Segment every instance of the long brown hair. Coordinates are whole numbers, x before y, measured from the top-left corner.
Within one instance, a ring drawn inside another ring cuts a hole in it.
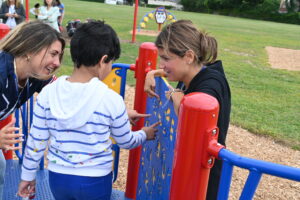
[[[31,53],[36,54],[46,47],[50,47],[53,42],[58,41],[62,44],[62,53],[65,46],[65,41],[59,32],[54,29],[48,25],[40,21],[36,20],[29,22],[24,22],[20,24],[10,31],[7,36],[3,38],[0,42],[0,50],[7,52],[11,54],[15,57],[22,57],[26,56]],[[61,60],[63,55],[61,55]]]
[[[217,42],[215,38],[210,36],[204,31],[200,31],[195,27],[191,21],[187,20],[179,20],[164,27],[163,29],[156,39],[155,44],[157,47],[175,54],[182,58],[188,50],[192,50],[196,56],[194,61],[199,64],[207,64],[212,63],[216,60],[217,56]]]
[[[14,0],[15,2],[16,9],[17,7],[18,9],[21,5],[21,4],[20,0]],[[10,0],[7,0],[6,3],[9,7],[10,5]]]

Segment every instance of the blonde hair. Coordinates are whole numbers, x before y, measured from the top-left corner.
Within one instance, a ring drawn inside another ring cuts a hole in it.
[[[25,22],[21,23],[8,33],[0,42],[0,50],[11,54],[15,57],[23,57],[28,55],[26,54],[36,54],[42,50],[42,49],[50,47],[53,42],[58,41],[62,44],[62,53],[65,46],[65,41],[62,37],[60,33],[48,25],[40,21],[36,20],[37,21]],[[60,58],[62,60],[63,53]]]
[[[193,24],[190,20],[179,20],[166,26],[163,29],[156,39],[155,44],[157,47],[175,54],[180,57],[184,57],[185,53],[189,50],[193,51],[195,55],[195,62],[205,65],[211,63],[215,62],[217,55],[217,42],[215,38],[210,36],[204,31],[199,31]]]

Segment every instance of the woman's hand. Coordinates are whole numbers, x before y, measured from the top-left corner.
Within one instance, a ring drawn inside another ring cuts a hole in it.
[[[20,184],[19,182],[18,195],[24,198],[28,197],[32,197],[35,193],[36,189],[36,182],[35,180],[31,181],[27,181],[21,180]]]
[[[157,95],[155,92],[156,83],[155,80],[155,70],[151,71],[150,70],[147,74],[145,79],[144,90],[150,98],[151,97],[155,97],[159,99],[158,93]]]
[[[179,111],[179,107],[182,99],[184,95],[183,91],[179,89],[175,89],[170,85],[168,85],[169,89],[169,91],[166,91],[165,96],[166,94],[167,99],[168,99],[173,102],[174,110],[177,116],[178,116]]]
[[[158,70],[153,70],[148,72],[145,79],[144,90],[150,98],[151,97],[155,97],[159,99],[159,95],[155,93],[155,86],[156,88],[155,77],[158,76],[162,76],[164,77],[166,75],[163,69],[156,69]]]
[[[172,94],[171,99],[173,102],[174,110],[177,116],[178,116],[179,112],[179,108],[181,101],[184,96],[184,93],[181,91],[176,91]]]
[[[7,13],[4,15],[7,17],[13,17],[13,14]]]
[[[152,115],[150,114],[141,114],[139,113],[135,110],[131,109],[127,109],[128,116],[131,124],[134,125],[136,125],[136,122],[141,118],[148,117]]]
[[[17,143],[19,143],[23,141],[23,137],[22,139],[23,134],[17,134],[14,132],[19,130],[19,128],[14,127],[14,125],[16,120],[14,117],[11,122],[10,122],[0,130],[0,149],[7,150],[17,150],[21,149],[21,146],[17,147],[11,145],[13,145]]]

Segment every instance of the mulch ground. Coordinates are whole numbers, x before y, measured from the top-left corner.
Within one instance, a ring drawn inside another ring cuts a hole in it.
[[[300,151],[297,151],[277,143],[273,139],[253,134],[248,131],[236,126],[230,125],[230,126],[227,138],[227,149],[242,156],[284,165],[300,168]],[[296,182],[267,175],[263,175],[254,197],[255,200],[300,200],[300,182]],[[271,47],[266,47],[269,57],[269,62],[271,67],[289,70],[300,70],[300,50],[294,50]],[[238,200],[249,172],[243,169],[235,167],[233,174],[229,200]],[[125,191],[128,157],[128,150],[121,150],[119,172],[119,176],[117,180],[114,184],[114,188]],[[133,107],[132,105],[134,101],[134,88],[130,87],[126,87],[126,96],[125,100],[128,107]]]

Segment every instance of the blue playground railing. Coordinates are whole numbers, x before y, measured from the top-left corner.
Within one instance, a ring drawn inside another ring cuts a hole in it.
[[[251,200],[254,195],[262,175],[262,174],[266,174],[274,176],[292,180],[300,182],[300,169],[298,168],[282,165],[264,161],[243,157],[240,156],[225,149],[221,149],[219,153],[219,158],[223,159],[222,173],[219,188],[218,196],[218,200],[228,199],[228,198],[233,170],[234,165],[235,166],[249,170],[249,174],[240,197],[240,200]]]

